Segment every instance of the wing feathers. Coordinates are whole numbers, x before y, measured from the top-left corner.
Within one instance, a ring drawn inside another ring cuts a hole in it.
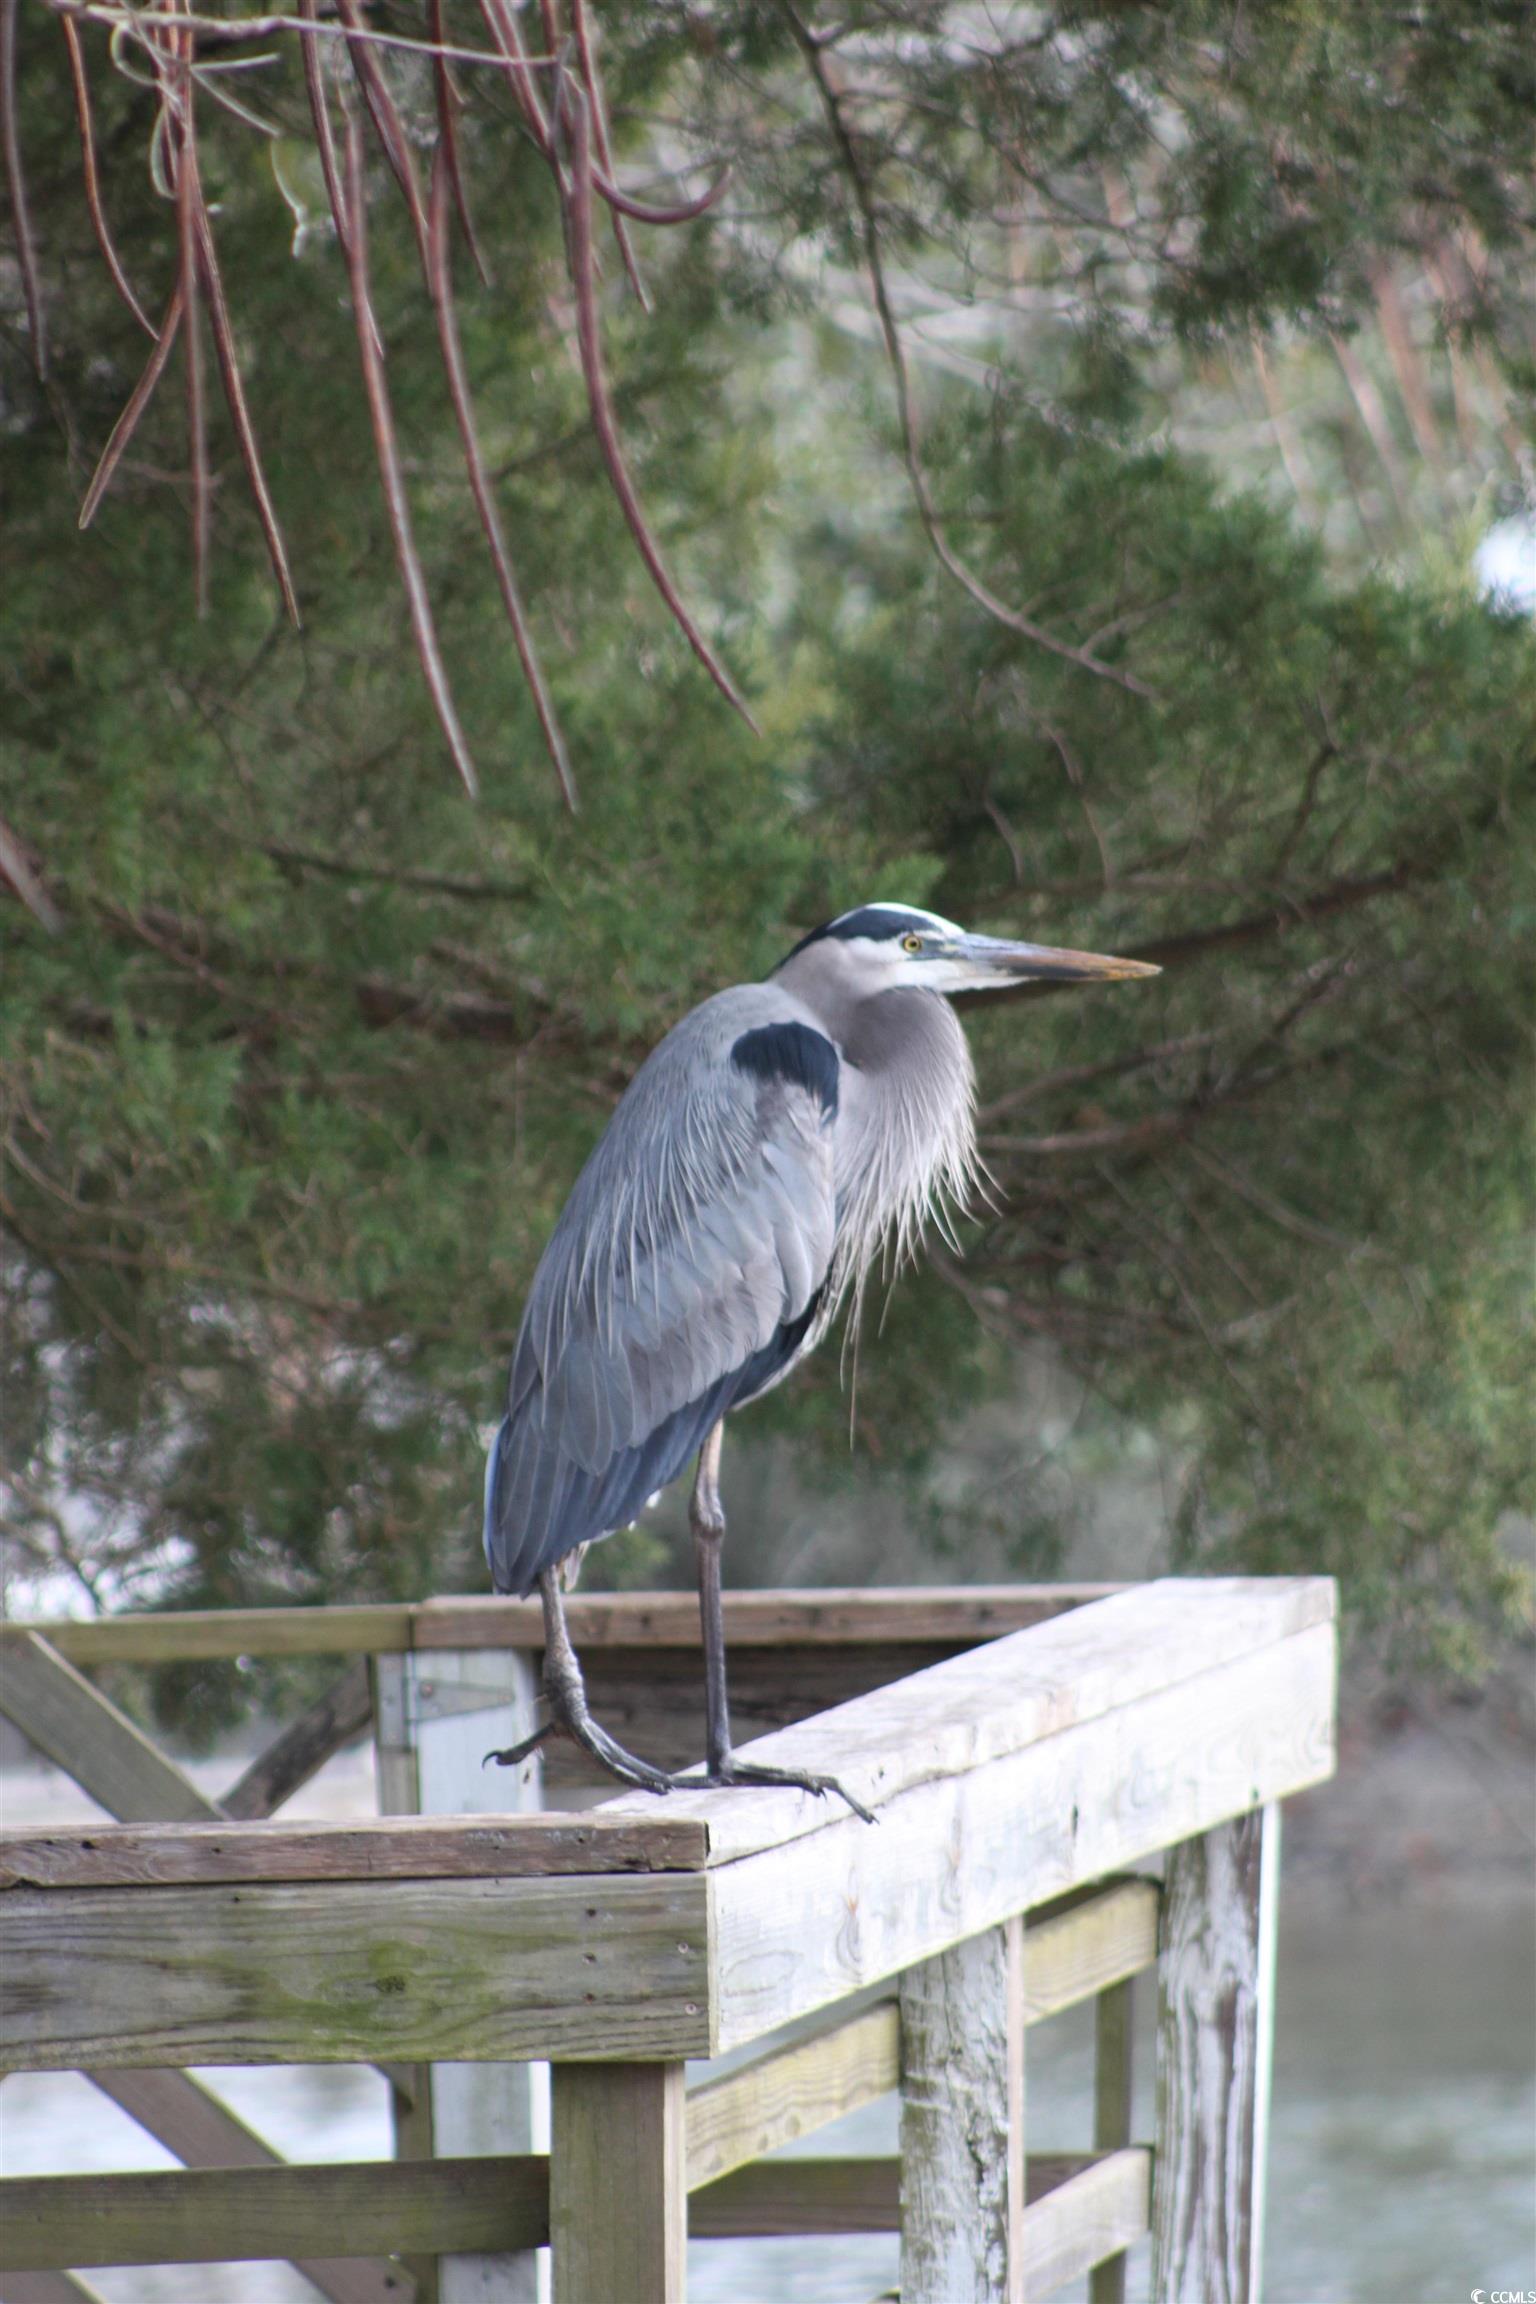
[[[543,1566],[632,1519],[652,1491],[671,1482],[727,1408],[772,1380],[801,1345],[831,1264],[835,1227],[832,1144],[837,1108],[837,1050],[795,1015],[791,997],[772,986],[723,994],[684,1020],[641,1069],[572,1194],[535,1277],[513,1362],[506,1417],[493,1446],[487,1481],[485,1544],[497,1589],[528,1591]]]

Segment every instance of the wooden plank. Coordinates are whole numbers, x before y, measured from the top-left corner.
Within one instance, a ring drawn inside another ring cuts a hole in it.
[[[241,1820],[265,1819],[304,1785],[335,1753],[366,1730],[372,1720],[373,1702],[367,1663],[358,1658],[340,1678],[264,1749],[218,1802],[225,1816]]]
[[[95,2086],[188,2167],[217,2168],[285,2165],[281,2156],[211,2092],[189,2083],[186,2075],[170,2070],[88,2074]],[[411,2284],[400,2266],[385,2259],[326,2256],[295,2257],[295,2267],[335,2304],[404,2304]]]
[[[1121,1589],[1108,1584],[1022,1586],[830,1588],[810,1591],[729,1591],[723,1596],[727,1646],[836,1645],[917,1639],[948,1643],[983,1641],[1031,1625]],[[671,1647],[697,1652],[699,1644],[698,1602],[691,1591],[573,1595],[567,1602],[568,1622],[576,1648]],[[536,1604],[484,1597],[430,1600],[416,1610],[414,1644],[419,1649],[511,1644],[542,1647],[542,1619]]]
[[[84,1620],[51,1620],[17,1628],[39,1630],[71,1661],[82,1667],[113,1663],[146,1664],[256,1656],[377,1654],[409,1648],[413,1610],[404,1604],[361,1604],[348,1606],[233,1609],[110,1616]]]
[[[1332,1627],[1335,1587],[1327,1578],[1169,1579],[1122,1592],[958,1656],[751,1746],[753,1759],[834,1776],[868,1807],[878,1809],[918,1785],[957,1775],[1272,1647],[1313,1627]],[[672,1813],[698,1816],[711,1824],[711,1862],[727,1862],[829,1827],[843,1813],[840,1803],[793,1791],[760,1790],[745,1800],[738,1791],[684,1790],[672,1794]],[[608,1813],[639,1815],[652,1796],[631,1794],[605,1804]]]
[[[0,1899],[0,1963],[7,1978],[0,2069],[307,2062],[612,2058],[618,2049],[653,2057],[709,2054],[706,1875],[660,1874],[648,1877],[316,1883],[208,1888],[17,1890]]]
[[[901,1981],[901,2293],[904,2304],[948,2304],[955,2297],[987,2298],[989,2304],[1023,2304],[1024,2126],[1024,1929],[1016,1917],[906,1970]]]
[[[98,2291],[64,2271],[32,2271],[0,2274],[0,2304],[103,2304]]]
[[[382,1806],[434,1815],[538,1810],[543,1772],[538,1757],[512,1774],[483,1766],[486,1752],[519,1742],[537,1722],[538,1680],[529,1654],[507,1649],[381,1657],[371,1665],[376,1689],[376,1748]],[[405,2089],[391,2082],[397,2157],[548,2154],[548,2066],[525,2063],[441,2063],[413,2067]],[[412,2261],[422,2304],[548,2304],[548,2276],[535,2251],[516,2253],[454,2252]],[[532,1838],[549,1837],[544,1819],[538,1819]]]
[[[1153,2298],[1156,2304],[1257,2304],[1261,2269],[1265,2127],[1273,1982],[1275,1887],[1278,1870],[1278,1814],[1273,1808],[1235,1819],[1169,1851],[1163,1911],[1163,1941],[1159,1970],[1157,2168],[1153,2208]]]
[[[780,2158],[746,2166],[692,2194],[688,2207],[691,2238],[743,2238],[897,2232],[901,2229],[901,2163],[897,2158]],[[1027,2161],[1022,2250],[1026,2279],[1055,2246],[1062,2213],[1049,2205],[1062,2188],[1093,2172],[1098,2160],[1094,2154],[1031,2155]],[[1142,2231],[1146,2223],[1147,2152],[1130,2155],[1139,2165],[1142,2187]],[[1037,2280],[1036,2293],[1047,2293]]]
[[[223,1824],[102,1826],[0,1833],[0,1888],[58,1889],[278,1882],[524,1877],[701,1870],[708,1856],[707,1826],[658,1813],[649,1820],[539,1813],[498,1815],[493,1823],[476,1817],[403,1816],[330,1824]]]
[[[423,1603],[238,1609],[42,1620],[15,1628],[39,1632],[76,1665],[202,1660],[245,1655],[381,1654],[420,1649],[494,1647],[543,1648],[542,1616],[537,1602],[468,1595]],[[992,1638],[1115,1592],[1119,1585],[1097,1583],[965,1587],[835,1588],[799,1593],[729,1591],[724,1599],[727,1640],[734,1646],[775,1645],[785,1640],[832,1644],[932,1638],[946,1644]],[[576,1647],[663,1645],[698,1650],[697,1600],[691,1592],[576,1595],[566,1605]]]
[[[676,2063],[556,2065],[552,2077],[549,2215],[554,2304],[594,2304],[609,2299],[626,2304],[684,2304],[688,2226],[684,2078],[683,2065]]]
[[[1043,2298],[1139,2240],[1148,2230],[1152,2154],[1144,2148],[1129,2148],[1097,2156],[1027,2207],[1024,2220],[1023,2275],[1025,2296]]]
[[[14,2178],[0,2184],[0,2267],[7,2271],[105,2265],[151,2265],[313,2257],[344,2233],[349,2244],[372,2256],[456,2248],[492,2250],[535,2247],[548,2238],[548,2161],[477,2157],[401,2163],[389,2161]]]
[[[218,1817],[220,1812],[126,1715],[95,1689],[76,1668],[35,1634],[0,1631],[0,1708],[30,1740],[115,1818],[192,1820]]]
[[[687,2100],[687,2172],[690,2192],[896,2089],[900,2078],[900,2021],[894,2000],[877,2004],[813,2037],[773,2052],[736,2071],[691,2090]]]
[[[1029,1915],[1025,1987],[1025,2021],[1030,2025],[1103,1991],[1153,1964],[1157,1958],[1160,1887],[1154,1879],[1134,1879],[1107,1884],[1073,1900],[1068,1909]]]
[[[1094,2141],[1096,2151],[1112,2153],[1130,2145],[1133,2077],[1132,1984],[1128,1977],[1100,1993],[1095,2008]],[[1125,2304],[1126,2260],[1122,2249],[1098,2262],[1090,2271],[1089,2304]]]
[[[809,2014],[1063,1891],[1124,1869],[1187,1835],[1327,1777],[1333,1766],[1334,1639],[1326,1622],[1270,1648],[949,1779],[915,1786],[887,1804],[874,1829],[849,1816],[775,1850],[711,1869],[717,2054]],[[792,1733],[771,1741],[782,1753]]]
[[[0,1701],[30,1736],[114,1816],[133,1818],[220,1818],[221,1814],[137,1727],[69,1664],[33,1635],[8,1636],[0,1648]],[[172,2153],[221,2166],[256,2158],[278,2158],[198,2080],[179,2071],[135,2075],[132,2115]],[[400,2298],[407,2283],[395,2268],[383,2263],[333,2262],[329,2258],[309,2261],[301,2269],[333,2304],[379,2304]],[[83,1841],[146,1830],[143,1824],[105,1826],[78,1836]],[[124,2099],[104,2074],[85,2074],[120,2102]],[[171,1824],[147,1829],[207,1831],[207,1824]],[[212,1829],[228,1836],[222,1820]]]

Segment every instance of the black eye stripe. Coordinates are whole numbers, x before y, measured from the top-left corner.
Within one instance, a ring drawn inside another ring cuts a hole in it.
[[[908,936],[924,936],[933,932],[932,921],[904,906],[888,904],[865,906],[814,930],[797,944],[787,958],[791,958],[811,945],[826,938],[848,939],[863,938],[878,942],[899,943]]]

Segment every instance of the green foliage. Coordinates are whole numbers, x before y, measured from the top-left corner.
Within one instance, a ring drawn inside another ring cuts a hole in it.
[[[478,1458],[529,1275],[566,1190],[646,1046],[717,984],[764,973],[804,926],[871,895],[900,894],[987,927],[1166,957],[1159,983],[973,1011],[994,1201],[861,1339],[855,1433],[888,1482],[911,1482],[968,1405],[1008,1385],[1018,1343],[1049,1339],[1130,1431],[1172,1435],[1190,1468],[1177,1519],[1184,1560],[1337,1571],[1359,1616],[1454,1664],[1518,1598],[1494,1530],[1528,1490],[1522,1106],[1536,703],[1531,635],[1443,579],[1351,578],[1237,476],[1169,445],[1168,415],[1203,407],[1201,372],[1168,349],[1277,320],[1347,325],[1375,261],[1436,215],[1476,220],[1490,254],[1484,322],[1510,352],[1498,263],[1524,231],[1501,172],[1530,88],[1512,11],[1230,13],[1066,10],[991,74],[940,48],[941,10],[909,11],[924,64],[889,74],[856,119],[887,244],[961,278],[992,261],[998,152],[1024,152],[1057,193],[1117,171],[1141,185],[1136,238],[1062,217],[1027,253],[1066,308],[993,389],[925,378],[922,453],[951,543],[992,588],[1130,680],[1099,678],[989,618],[938,568],[904,492],[882,362],[783,261],[796,247],[863,264],[860,211],[781,8],[721,11],[708,71],[692,16],[649,5],[608,25],[619,122],[669,106],[698,146],[728,134],[757,230],[693,230],[646,247],[653,319],[604,290],[617,392],[642,494],[766,727],[757,741],[707,687],[635,561],[582,420],[548,179],[493,104],[470,114],[465,148],[497,287],[463,314],[483,437],[576,762],[582,810],[563,813],[489,582],[401,221],[375,186],[376,281],[422,552],[486,792],[476,809],[454,787],[416,669],[355,387],[338,252],[316,231],[295,252],[268,159],[233,127],[210,131],[208,167],[249,381],[306,608],[302,636],[279,624],[228,438],[219,438],[213,614],[188,616],[176,396],[158,404],[94,530],[75,535],[73,443],[100,445],[143,352],[96,276],[72,174],[66,88],[46,56],[28,65],[34,193],[60,302],[51,403],[26,378],[13,325],[0,470],[8,511],[0,618],[0,812],[40,856],[66,933],[7,919],[5,1027],[8,1520],[24,1575],[68,1569],[100,1605],[359,1598],[478,1586]],[[849,1418],[831,1350],[752,1416],[841,1481]],[[148,192],[113,212],[129,269],[167,288]],[[1036,1498],[997,1507],[1003,1537],[1048,1550]],[[197,1674],[173,1699],[210,1720],[238,1691]],[[103,111],[104,150],[144,127],[123,86]],[[1157,108],[1132,92],[1157,90],[1188,130],[1164,166]],[[287,144],[277,162],[291,202],[314,194]]]

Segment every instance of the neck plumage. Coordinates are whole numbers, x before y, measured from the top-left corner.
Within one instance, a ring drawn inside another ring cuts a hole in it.
[[[857,1305],[870,1272],[880,1263],[893,1272],[914,1257],[926,1226],[932,1220],[953,1240],[952,1212],[965,1207],[980,1168],[974,1135],[974,1075],[966,1035],[946,1000],[918,990],[894,990],[853,1006],[841,1020],[840,1046],[853,1077],[846,1077],[838,1149],[838,1248],[834,1276],[838,1297],[851,1290]]]

